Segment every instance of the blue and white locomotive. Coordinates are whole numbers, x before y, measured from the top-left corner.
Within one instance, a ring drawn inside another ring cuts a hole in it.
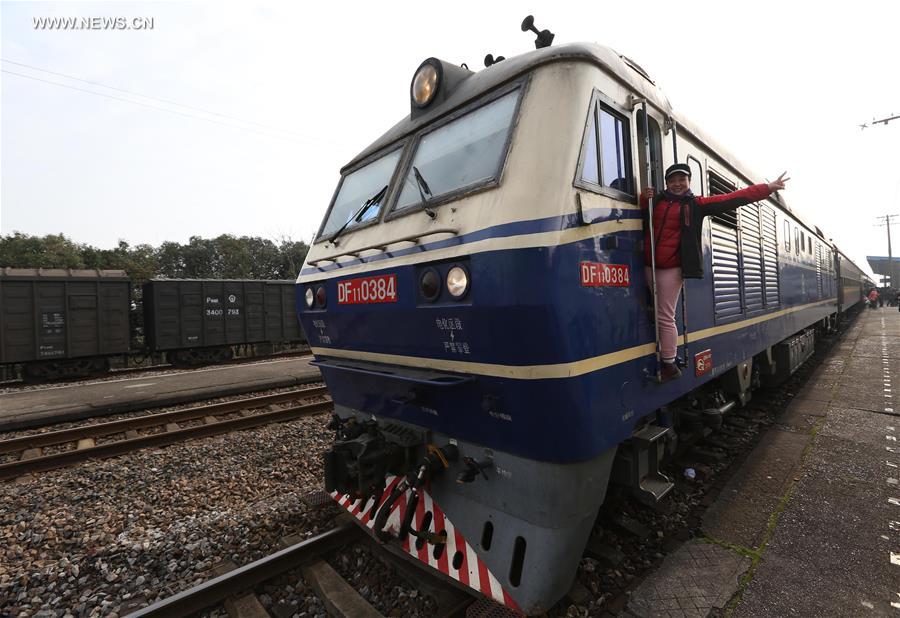
[[[409,115],[348,163],[296,285],[299,316],[335,404],[335,443],[325,458],[326,489],[365,527],[412,558],[526,615],[548,609],[568,591],[610,481],[630,486],[638,499],[659,501],[673,486],[658,465],[677,435],[708,432],[760,382],[788,375],[812,352],[813,328],[828,328],[860,298],[862,273],[811,224],[774,197],[704,223],[705,279],[685,281],[685,302],[678,316],[684,377],[662,385],[655,382],[656,344],[644,267],[639,188],[659,182],[663,168],[677,161],[690,164],[695,195],[731,191],[760,179],[675,111],[640,66],[604,46],[584,44],[542,47],[475,72],[431,57],[412,76]],[[651,165],[645,164],[643,102],[647,108]]]

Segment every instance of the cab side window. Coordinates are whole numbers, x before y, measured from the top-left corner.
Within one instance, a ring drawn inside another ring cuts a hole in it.
[[[631,168],[631,155],[628,137],[630,133],[628,118],[601,99],[601,95],[595,92],[586,124],[578,175],[575,184],[583,188],[621,198],[635,195],[633,176]]]
[[[639,158],[641,187],[651,186],[660,190],[664,188],[664,181],[662,173],[662,140],[659,125],[652,116],[648,116],[650,155],[651,178],[646,178],[646,156],[644,126],[644,115],[643,110],[638,110],[635,115],[635,122],[637,123],[638,153]]]

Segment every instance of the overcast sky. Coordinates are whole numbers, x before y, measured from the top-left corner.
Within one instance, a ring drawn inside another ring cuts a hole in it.
[[[339,168],[407,113],[410,76],[423,59],[434,56],[480,70],[485,53],[509,56],[533,49],[533,35],[518,30],[523,16],[532,13],[538,26],[556,32],[555,44],[589,40],[607,45],[639,62],[660,85],[674,106],[759,174],[771,179],[787,168],[792,178],[784,197],[862,264],[865,255],[887,255],[886,229],[875,227],[877,215],[900,213],[900,120],[862,130],[857,125],[900,113],[900,3],[895,0],[843,2],[609,2],[332,2],[328,3],[248,2],[2,2],[2,135],[0,233],[63,234],[76,241],[107,248],[122,240],[135,244],[232,234],[311,240],[339,178]],[[36,27],[34,20],[47,17],[122,18],[132,29],[54,30]],[[895,254],[900,254],[900,227],[894,227]]]

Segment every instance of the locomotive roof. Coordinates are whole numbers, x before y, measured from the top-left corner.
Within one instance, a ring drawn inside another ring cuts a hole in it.
[[[412,134],[424,126],[450,113],[483,94],[541,66],[557,62],[582,61],[595,65],[678,123],[679,134],[687,133],[717,155],[740,179],[749,184],[758,182],[764,177],[751,171],[734,156],[690,121],[676,113],[663,92],[636,63],[608,47],[592,43],[574,43],[538,49],[506,59],[465,77],[443,103],[427,113],[421,114],[414,118],[408,115],[362,151],[342,168],[343,173],[384,148]],[[777,202],[808,228],[827,241],[827,236],[807,219],[789,207],[780,195],[775,197]]]
[[[663,93],[637,64],[605,46],[591,43],[575,43],[539,49],[506,59],[465,77],[445,102],[434,109],[413,119],[408,115],[345,165],[342,172],[383,148],[413,133],[422,127],[442,117],[483,94],[540,66],[557,62],[578,60],[597,65],[632,91],[647,99],[648,103],[677,120],[682,130],[686,129],[735,167],[735,171],[743,175],[749,174],[733,157],[691,123],[678,116]]]

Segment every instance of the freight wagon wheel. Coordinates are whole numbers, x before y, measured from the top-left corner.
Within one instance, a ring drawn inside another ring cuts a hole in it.
[[[108,358],[104,357],[100,357],[93,359],[92,374],[104,374],[110,371],[110,362]]]
[[[196,351],[194,350],[176,350],[178,351],[169,352],[168,357],[171,364],[177,367],[188,367],[202,363],[202,359],[197,358]]]
[[[107,358],[97,357],[99,358],[87,358],[57,361],[40,362],[25,364],[23,380],[30,382],[52,380],[66,378],[86,377],[95,374],[109,372],[109,363]]]
[[[230,346],[228,347],[220,348],[216,350],[213,361],[216,362],[226,362],[232,360],[234,356],[234,351]]]
[[[22,370],[23,380],[27,382],[36,382],[51,379],[52,373],[48,368],[49,363],[26,363]]]

